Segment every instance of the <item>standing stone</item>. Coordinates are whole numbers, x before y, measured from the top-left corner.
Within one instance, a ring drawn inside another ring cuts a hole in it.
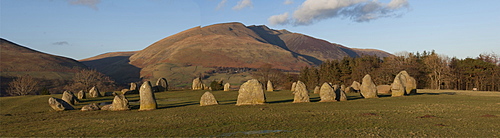
[[[294,82],[293,82],[291,87],[291,91],[294,92],[295,90],[296,84],[298,83]]]
[[[272,82],[269,80],[268,79],[267,86],[267,91],[274,91]]]
[[[304,83],[300,81],[298,81],[296,85],[295,90],[293,94],[294,94],[294,99],[293,103],[299,103],[306,102],[310,102],[309,96],[308,92]],[[320,93],[321,95],[321,92]]]
[[[225,83],[224,86],[224,91],[230,91],[230,83]]]
[[[319,92],[321,100],[319,101],[322,102],[333,102],[337,100],[335,100],[336,96],[335,92],[333,88],[330,84],[325,82],[326,83],[323,83],[320,89],[320,92]]]
[[[417,92],[417,85],[416,81],[414,77],[408,76],[406,85],[405,89],[406,87],[406,94],[410,95],[411,94],[416,94]]]
[[[352,91],[356,93],[360,91],[361,84],[359,82],[355,81],[354,80],[351,86],[350,86],[352,90]]]
[[[314,90],[314,94],[319,94],[320,92],[320,87],[319,86],[315,86]]]
[[[195,78],[192,83],[192,90],[202,90],[203,88],[204,87],[202,82],[200,78]]]
[[[58,111],[70,110],[74,110],[74,107],[73,107],[68,103],[61,99],[53,98],[55,97],[50,97],[48,100],[49,105],[55,110]]]
[[[373,82],[370,75],[368,73],[367,76],[366,74],[362,80],[362,83],[360,88],[361,94],[364,98],[378,98],[377,94],[377,90],[376,86]]]
[[[158,92],[168,91],[168,83],[166,79],[164,78],[159,78],[156,83],[156,87]]]
[[[95,103],[91,103],[91,104],[83,106],[81,110],[82,111],[93,111],[100,110],[99,106]]]
[[[133,90],[138,91],[138,87],[136,83],[132,82],[130,84],[130,91],[135,91]]]
[[[260,84],[258,80],[254,79],[252,79],[242,84],[240,87],[236,105],[251,105],[264,104],[265,102],[265,96],[262,85]]]
[[[82,90],[80,90],[77,95],[78,95],[78,99],[86,99],[86,93]]]
[[[205,92],[202,96],[200,100],[200,106],[216,105],[218,105],[218,103],[213,94],[212,93],[207,91],[208,92]]]
[[[68,91],[64,91],[63,93],[62,100],[63,100],[68,103],[72,105],[76,105],[74,104],[79,102],[77,98],[73,93]]]
[[[90,97],[94,98],[97,97],[101,97],[101,95],[99,91],[96,86],[93,86],[89,92]]]
[[[153,110],[157,108],[157,104],[156,101],[155,96],[152,89],[151,84],[148,80],[141,85],[139,92],[140,98],[140,107],[139,111],[149,110]]]
[[[119,111],[130,110],[129,106],[129,102],[127,98],[123,95],[121,94],[119,94],[115,96],[112,104],[111,105],[110,110],[113,111]]]
[[[347,96],[345,92],[342,88],[343,84],[340,88],[340,89],[335,90],[338,91],[340,94],[339,98],[338,96],[338,101],[347,101]]]
[[[391,94],[391,86],[389,85],[378,85],[377,88],[377,92],[380,93],[387,94]]]
[[[391,87],[391,91],[392,97],[397,97],[406,95],[405,94],[405,88],[403,84],[405,83],[403,82],[402,82],[401,78],[398,73],[398,75],[395,78],[393,82],[390,87]]]

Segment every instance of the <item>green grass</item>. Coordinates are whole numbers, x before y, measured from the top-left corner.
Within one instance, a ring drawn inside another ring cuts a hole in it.
[[[386,95],[376,99],[362,99],[355,93],[348,94],[349,101],[326,103],[319,103],[319,98],[317,94],[311,94],[312,103],[291,103],[293,96],[290,91],[266,92],[267,104],[255,106],[235,106],[237,91],[224,92],[219,90],[213,93],[221,105],[203,107],[199,107],[199,99],[205,91],[173,91],[156,93],[159,110],[137,112],[139,95],[127,95],[132,107],[131,111],[98,111],[82,112],[78,110],[59,112],[52,111],[47,102],[50,96],[61,98],[61,95],[4,97],[0,97],[0,137],[21,136],[123,136],[131,137],[142,136],[182,136],[186,137],[205,136],[231,136],[306,137],[363,137],[370,136],[393,137],[488,137],[500,137],[500,92],[484,92],[490,95],[458,94],[475,92],[464,92],[421,90],[422,94],[404,97],[390,97]],[[84,105],[94,102],[111,102],[113,97],[101,97],[93,99],[84,100],[74,107],[80,108]]]

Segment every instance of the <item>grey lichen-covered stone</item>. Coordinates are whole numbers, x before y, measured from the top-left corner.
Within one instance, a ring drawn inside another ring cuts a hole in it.
[[[51,96],[48,100],[49,105],[55,110],[58,111],[70,110],[74,110],[74,107],[72,106],[68,103],[61,99],[56,98],[52,97]]]
[[[68,103],[72,105],[76,105],[74,104],[79,102],[77,98],[72,92],[68,91],[64,91],[63,93],[62,100],[63,100]]]
[[[236,105],[253,105],[264,104],[265,102],[265,94],[262,86],[259,81],[255,79],[251,79],[241,85],[239,90],[238,93],[239,93],[238,96]]]
[[[216,105],[218,105],[218,104],[217,100],[216,100],[214,95],[210,92],[209,93],[208,91],[204,93],[200,99],[200,106]]]
[[[406,88],[405,86],[406,90],[406,94],[410,95],[411,94],[416,94],[417,92],[417,83],[414,77],[409,76],[407,79]]]
[[[86,99],[86,93],[82,90],[80,90],[77,95],[78,97],[78,99]]]
[[[272,82],[269,80],[268,79],[267,86],[267,91],[274,91]]]
[[[326,83],[323,83],[320,89],[320,90],[319,94],[321,99],[320,102],[333,102],[337,101],[335,99],[336,97],[335,92],[333,88],[330,84],[325,82]]]
[[[377,87],[377,91],[378,93],[387,94],[391,94],[391,86],[389,85],[378,85]]]
[[[412,77],[405,71],[402,71],[398,73],[394,79],[393,83],[391,85],[392,96],[394,97],[407,95],[416,93],[416,80]]]
[[[100,107],[95,103],[91,103],[91,104],[83,106],[81,110],[82,111],[93,111],[100,110]]]
[[[295,91],[293,92],[294,96],[294,100],[293,103],[297,103],[310,102],[309,96],[308,92],[304,83],[300,81],[299,80],[296,84]],[[321,95],[321,92],[320,93]]]
[[[225,83],[224,86],[224,91],[230,91],[230,83]]]
[[[192,90],[203,90],[204,86],[205,87],[201,79],[199,78],[195,78],[192,83]]]
[[[103,106],[102,105],[101,110],[111,111],[112,108],[112,104],[108,104]]]
[[[168,86],[169,88],[167,80],[164,78],[159,78],[156,83],[156,87],[158,92],[168,91]]]
[[[101,97],[102,96],[99,91],[97,87],[95,86],[93,86],[89,92],[90,97],[94,98],[97,97]]]
[[[140,107],[139,111],[150,110],[158,109],[157,108],[157,104],[154,93],[153,92],[151,85],[149,81],[145,81],[141,86],[139,91],[140,99]]]
[[[291,91],[294,92],[295,90],[296,84],[298,83],[294,82],[293,82],[291,87]]]
[[[373,82],[370,75],[368,73],[367,76],[366,74],[362,80],[362,83],[360,88],[361,94],[364,98],[378,98],[377,90],[376,86]]]

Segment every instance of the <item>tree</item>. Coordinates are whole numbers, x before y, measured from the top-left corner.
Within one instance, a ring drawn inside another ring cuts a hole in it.
[[[449,58],[445,56],[440,56],[433,51],[432,51],[430,55],[426,56],[423,60],[424,65],[426,69],[427,75],[429,78],[430,85],[429,85],[431,89],[441,89],[441,85],[444,80],[445,77],[450,73],[449,70]]]
[[[8,93],[11,95],[20,95],[37,94],[35,93],[39,90],[38,81],[33,78],[32,76],[28,75],[22,75],[24,76],[19,76],[11,82],[9,84],[9,88]]]
[[[94,86],[98,87],[101,90],[105,91],[114,87],[114,81],[113,81],[107,76],[95,70],[82,70],[75,74],[75,75],[72,80],[72,84],[66,87],[66,89],[71,90],[77,91],[82,90],[89,90]]]
[[[259,82],[263,83],[267,83],[267,81],[269,81],[273,82],[274,87],[283,87],[283,85],[287,83],[287,75],[277,69],[274,69],[272,65],[270,64],[265,64],[261,66],[260,66],[258,70],[252,73],[253,78],[257,79]]]

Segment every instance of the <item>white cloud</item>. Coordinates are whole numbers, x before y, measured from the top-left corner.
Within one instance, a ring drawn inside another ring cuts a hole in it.
[[[286,1],[282,4],[289,5],[294,3],[294,1],[292,0],[284,0]]]
[[[252,2],[251,0],[241,0],[237,3],[238,4],[231,9],[236,10],[240,10],[247,7],[253,7]]]
[[[366,22],[380,18],[385,17],[398,17],[404,14],[398,11],[404,8],[408,8],[409,4],[407,0],[391,0],[388,4],[379,2],[376,0],[370,1],[372,0],[307,0],[299,6],[297,10],[293,12],[293,16],[282,22],[278,22],[277,17],[283,17],[283,13],[281,16],[277,15],[271,17],[274,17],[272,21],[269,17],[269,20],[272,25],[274,23],[283,25],[287,24],[300,25],[309,25],[319,21],[331,18],[346,18],[356,22]]]
[[[275,15],[268,18],[269,23],[272,25],[284,24],[288,24],[289,21],[288,16],[289,18],[289,14],[287,11],[286,13],[278,15]]]
[[[75,5],[79,5],[86,6],[95,10],[98,10],[97,5],[98,4],[102,1],[100,0],[72,0],[68,1],[70,3],[68,4]]]
[[[228,1],[226,0],[222,0],[218,5],[216,8],[216,10],[219,10],[224,7],[226,2]]]

